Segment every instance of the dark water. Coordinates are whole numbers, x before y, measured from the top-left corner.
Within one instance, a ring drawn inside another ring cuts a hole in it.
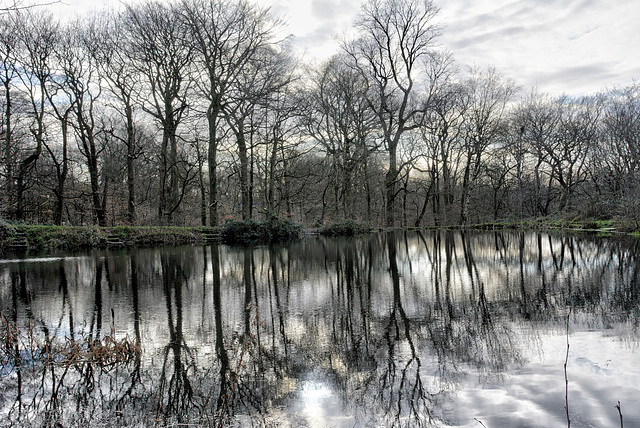
[[[286,246],[234,248],[223,245],[93,252],[82,254],[0,260],[0,309],[2,313],[0,425],[124,426],[298,426],[321,427],[420,426],[467,427],[563,427],[609,427],[619,427],[621,413],[626,427],[640,427],[640,365],[638,361],[640,298],[640,265],[638,241],[628,239],[510,232],[488,233],[431,232],[383,234],[354,239],[309,239]],[[95,344],[104,344],[105,354],[96,358]],[[142,349],[140,353],[122,351],[124,345]]]

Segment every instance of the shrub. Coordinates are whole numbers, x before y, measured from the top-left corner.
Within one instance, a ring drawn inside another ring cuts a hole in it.
[[[258,222],[252,219],[241,221],[236,221],[225,224],[222,228],[221,234],[223,242],[230,244],[263,243],[288,241],[299,238],[303,230],[301,226],[287,219],[282,219],[275,217],[271,217],[268,221],[262,222]]]
[[[99,228],[95,227],[52,226],[35,225],[33,226],[17,226],[24,234],[31,247],[40,250],[49,250],[58,249],[71,250],[81,248],[93,248],[99,246],[103,238]]]

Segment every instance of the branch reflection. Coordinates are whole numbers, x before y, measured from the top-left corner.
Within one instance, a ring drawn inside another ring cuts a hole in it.
[[[508,382],[511,374],[544,357],[545,340],[564,333],[566,317],[571,307],[571,329],[601,330],[630,347],[638,345],[640,267],[637,241],[505,231],[489,233],[437,231],[412,233],[389,233],[349,239],[311,239],[292,244],[235,248],[219,245],[93,253],[86,256],[0,263],[2,325],[0,383],[4,395],[0,409],[9,425],[84,425],[97,421],[112,424],[225,426],[237,424],[272,425],[429,426],[448,423],[464,424],[450,404],[457,394],[472,385],[491,389]]]

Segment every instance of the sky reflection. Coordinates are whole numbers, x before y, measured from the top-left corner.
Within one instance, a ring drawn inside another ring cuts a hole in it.
[[[429,232],[380,234],[354,239],[308,239],[288,246],[232,248],[221,245],[89,253],[42,262],[30,259],[15,263],[0,263],[0,308],[6,324],[19,326],[22,335],[4,342],[1,415],[8,425],[60,422],[73,427],[98,418],[107,426],[173,424],[216,425],[341,426],[545,427],[566,425],[565,396],[567,390],[571,427],[619,426],[618,400],[627,426],[640,426],[640,412],[633,401],[640,391],[640,372],[637,367],[640,266],[636,241],[516,232],[482,233]],[[92,341],[129,340],[143,347],[141,357],[111,368],[83,362],[64,368],[45,361],[36,367],[15,365],[15,352],[29,352],[28,325],[39,345],[90,336]],[[568,388],[565,384],[563,366],[567,353],[566,316],[569,320]],[[131,421],[121,421],[115,408],[132,415]],[[56,396],[60,390],[73,391],[73,395]]]

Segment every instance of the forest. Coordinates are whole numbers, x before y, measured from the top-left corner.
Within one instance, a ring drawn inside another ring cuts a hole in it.
[[[436,7],[430,0],[365,0],[358,20],[333,56],[316,65],[296,55],[290,39],[282,36],[283,20],[264,8],[243,0],[183,0],[170,3],[148,0],[125,3],[121,11],[108,11],[66,19],[57,19],[48,7],[0,10],[0,219],[16,223],[68,225],[218,225],[233,220],[284,218],[313,227],[350,218],[381,227],[446,226],[545,218],[615,219],[637,229],[640,224],[640,83],[583,96],[553,96],[520,85],[494,68],[471,67],[457,62],[437,41],[445,29],[438,24]]]

